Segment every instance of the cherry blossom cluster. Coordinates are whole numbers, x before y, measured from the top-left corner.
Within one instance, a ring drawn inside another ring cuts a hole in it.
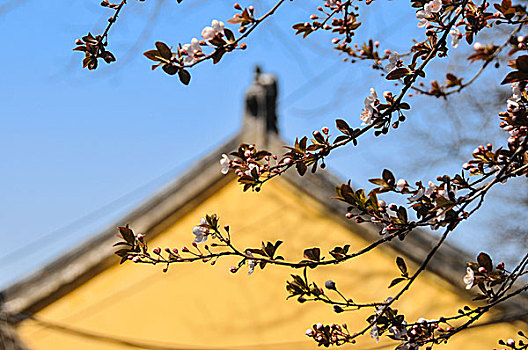
[[[478,287],[482,293],[475,300],[484,299],[493,299],[496,295],[496,291],[492,288],[502,284],[509,275],[505,269],[504,263],[500,263],[494,266],[489,255],[485,253],[480,253],[477,258],[477,262],[468,262],[467,272],[463,280],[466,285],[466,289],[470,289],[474,286],[478,286]]]
[[[289,150],[279,158],[267,151],[259,150],[253,145],[242,144],[237,151],[233,151],[230,155],[236,158],[231,160],[227,155],[222,155],[220,162],[222,166],[222,173],[226,174],[231,168],[239,178],[238,180],[244,187],[244,191],[251,189],[258,191],[263,183],[279,175],[290,168],[295,167],[299,175],[303,176],[311,166],[311,172],[316,173],[318,167],[325,168],[324,158],[334,149],[345,145],[351,142],[357,146],[357,138],[372,128],[376,129],[373,135],[387,134],[390,128],[398,128],[399,124],[407,119],[402,111],[410,109],[410,104],[401,101],[401,97],[396,97],[389,91],[383,92],[384,104],[379,100],[376,91],[371,87],[370,95],[365,98],[365,105],[360,117],[363,129],[350,127],[348,123],[341,119],[336,120],[336,128],[342,133],[331,141],[328,127],[313,131],[310,141],[305,137],[296,140],[294,146],[284,146]],[[275,165],[271,161],[277,161]]]
[[[354,31],[360,27],[361,23],[357,20],[359,16],[359,6],[353,5],[354,0],[343,1],[335,0],[325,1],[325,5],[318,7],[318,14],[312,14],[310,17],[311,22],[298,23],[293,25],[293,29],[296,30],[296,34],[302,34],[304,38],[313,33],[319,30],[323,30],[338,34],[345,37],[341,38],[337,37],[332,40],[333,44],[338,45],[342,42],[341,48],[346,48],[347,44],[351,42],[354,35]],[[367,0],[365,4],[369,5],[372,1]]]
[[[508,62],[513,70],[503,80],[502,84],[512,84],[512,96],[507,102],[507,109],[499,114],[501,128],[508,133],[506,144],[496,149],[490,144],[478,146],[459,174],[438,176],[435,181],[413,182],[396,178],[389,169],[383,171],[380,178],[368,180],[377,187],[368,192],[363,189],[353,189],[349,182],[338,186],[336,199],[347,203],[346,217],[359,223],[368,222],[379,227],[379,239],[356,251],[351,251],[348,244],[337,246],[325,253],[318,247],[305,248],[300,259],[288,261],[277,252],[283,241],[265,242],[259,247],[237,247],[232,239],[229,226],[220,226],[217,215],[207,215],[191,230],[195,241],[181,249],[156,247],[150,250],[143,234],[135,235],[128,226],[119,227],[121,239],[116,254],[125,262],[165,265],[165,272],[171,264],[198,261],[214,264],[225,255],[237,258],[239,263],[229,268],[231,272],[246,271],[251,275],[258,266],[277,265],[304,270],[304,276],[294,275],[286,284],[287,293],[301,303],[314,301],[329,304],[336,313],[367,308],[373,311],[364,329],[351,334],[345,325],[316,324],[305,333],[320,346],[341,345],[354,342],[359,335],[368,334],[377,341],[382,335],[397,342],[397,350],[427,348],[443,342],[472,324],[493,307],[527,290],[528,284],[520,287],[519,277],[528,273],[528,254],[509,272],[501,262],[495,266],[487,253],[480,253],[475,262],[468,262],[465,276],[459,271],[467,289],[479,290],[475,300],[487,301],[485,305],[460,309],[457,315],[436,320],[419,319],[412,323],[391,306],[409,289],[453,230],[480,208],[490,188],[511,178],[528,174],[528,96],[526,89],[528,78],[528,56],[522,55]],[[402,87],[398,93],[387,91],[379,97],[374,88],[370,90],[358,119],[359,127],[352,127],[343,119],[336,120],[337,135],[333,139],[327,127],[314,131],[310,137],[299,138],[279,157],[254,145],[242,144],[235,152],[221,155],[221,173],[233,172],[244,189],[260,190],[264,183],[294,167],[302,177],[310,168],[312,172],[325,167],[325,159],[335,149],[350,144],[357,145],[359,137],[371,130],[376,137],[385,134],[407,119],[403,112],[411,108],[403,99],[412,91],[443,98],[468,86],[494,61],[498,62],[498,56],[506,47],[510,56],[527,50],[527,43],[521,31],[528,18],[525,6],[507,0],[493,1],[451,0],[411,0],[412,14],[416,16],[417,25],[425,30],[425,40],[417,40],[403,55],[389,49],[380,54],[379,43],[370,40],[361,46],[351,44],[355,31],[362,25],[358,20],[361,1],[324,0],[308,22],[295,24],[292,29],[305,37],[319,30],[333,32],[338,36],[332,40],[336,49],[351,60],[372,60],[374,69],[381,71],[385,78]],[[337,264],[360,256],[397,237],[403,241],[416,227],[443,228],[439,239],[415,271],[409,271],[402,257],[396,259],[398,274],[387,286],[398,290],[386,301],[361,304],[345,296],[331,279],[325,282],[324,288],[307,279],[308,268]],[[238,26],[239,38],[219,20],[215,20],[201,31],[201,36],[173,49],[163,42],[156,42],[156,49],[145,52],[145,56],[157,63],[152,68],[161,67],[168,74],[177,75],[185,85],[190,81],[189,68],[208,59],[218,63],[225,53],[246,47],[240,42],[285,1],[279,0],[273,8],[261,17],[255,17],[255,8],[234,4],[236,12],[227,22]],[[467,80],[450,72],[445,74],[445,82],[431,81],[429,89],[418,79],[426,77],[425,68],[433,59],[446,57],[449,51],[459,46],[463,40],[474,47],[467,60],[483,64],[475,76]],[[98,59],[114,58],[105,48],[108,30],[125,2],[116,5],[103,0],[102,5],[116,11],[103,35],[82,37],[76,50],[85,52],[88,68],[95,69]],[[506,24],[514,28],[502,45],[474,43],[479,33]],[[511,349],[526,349],[527,345],[521,340],[509,339],[500,343]],[[400,197],[405,204],[387,203],[380,197],[389,192]],[[454,327],[447,322],[464,319],[463,325]]]
[[[528,349],[528,338],[522,331],[518,331],[518,335],[522,338],[517,341],[511,338],[507,339],[506,341],[501,339],[500,341],[499,339],[499,344],[507,347],[507,349],[518,350],[524,350]],[[506,348],[504,348],[500,350],[506,350]]]
[[[210,26],[204,27],[201,33],[202,39],[192,38],[191,42],[183,45],[179,44],[177,48],[174,52],[169,46],[162,42],[155,42],[156,49],[144,52],[144,56],[157,63],[152,66],[153,70],[161,66],[165,73],[172,75],[178,74],[181,82],[186,85],[190,82],[190,73],[184,68],[191,67],[204,60],[212,59],[215,64],[219,62],[225,53],[230,52],[238,48],[243,49],[247,48],[245,44],[239,44],[232,31],[226,28],[223,22],[218,20],[213,20]],[[212,52],[205,54],[203,48],[210,48]]]
[[[113,16],[109,17],[107,26],[102,34],[93,36],[90,32],[85,36],[80,39],[77,39],[75,43],[76,47],[72,50],[84,52],[85,56],[83,60],[83,68],[87,68],[90,70],[95,70],[98,66],[98,60],[103,59],[107,64],[117,61],[113,53],[106,49],[107,43],[107,36],[111,27],[116,21],[121,10],[126,3],[126,0],[122,0],[119,4],[111,3],[107,0],[103,0],[100,6],[113,10],[114,12]]]
[[[416,323],[408,325],[404,319],[404,315],[398,314],[398,310],[387,307],[379,307],[375,314],[370,316],[367,321],[372,323],[372,327],[370,331],[370,336],[378,342],[381,335],[385,334],[394,340],[402,341],[396,348],[398,350],[417,350],[424,345],[435,341],[435,337],[444,330],[439,325],[439,321],[420,318]],[[427,350],[432,347],[426,347]]]
[[[380,229],[380,235],[398,236],[402,241],[408,233],[417,226],[429,226],[433,229],[456,223],[463,218],[454,210],[462,203],[457,196],[459,189],[467,189],[467,181],[460,175],[456,175],[452,180],[449,176],[438,177],[439,185],[431,181],[425,187],[422,182],[417,182],[413,188],[405,179],[396,180],[393,174],[385,168],[381,178],[372,179],[368,180],[379,187],[375,188],[367,195],[363,189],[353,190],[349,183],[337,187],[337,199],[346,202],[348,206],[346,217],[354,220],[358,223],[369,222],[377,224]],[[384,200],[378,199],[378,195],[387,192],[392,192],[397,194],[408,195],[407,200],[410,206],[415,213],[418,221],[412,221],[406,208],[393,203],[388,205]]]
[[[114,62],[116,59],[114,55],[110,51],[106,50],[104,41],[102,36],[98,35],[94,37],[91,33],[89,33],[80,39],[76,39],[76,47],[72,50],[76,51],[80,51],[85,53],[85,57],[83,60],[83,68],[87,68],[92,71],[98,67],[98,59],[103,59],[107,64]]]
[[[261,187],[259,187],[263,180],[272,176],[272,175],[280,172],[277,167],[272,166],[277,163],[277,157],[266,151],[260,151],[253,145],[243,144],[239,146],[238,150],[231,153],[232,159],[223,153],[220,163],[222,167],[221,173],[227,174],[231,168],[238,177],[238,182],[244,186],[244,192],[250,188],[259,191]],[[284,160],[283,163],[288,161]]]
[[[330,345],[334,345],[338,346],[346,343],[350,343],[354,344],[356,342],[351,336],[349,332],[346,324],[341,325],[337,324],[323,325],[322,323],[318,323],[313,325],[313,327],[306,330],[305,334],[309,337],[314,339],[318,344],[318,346],[322,346],[329,347]]]

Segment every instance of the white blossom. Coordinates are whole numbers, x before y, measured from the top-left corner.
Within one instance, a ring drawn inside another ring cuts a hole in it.
[[[208,26],[203,29],[201,34],[203,39],[207,41],[211,41],[216,35],[220,34],[224,34],[224,25],[223,21],[213,20],[211,26]]]
[[[419,19],[418,27],[422,27],[426,26],[429,22],[430,17],[434,14],[432,13],[437,13],[441,10],[442,6],[442,0],[434,0],[429,2],[425,5],[423,10],[419,10],[416,14],[417,19]]]
[[[248,270],[248,275],[251,275],[254,271],[256,263],[257,262],[253,259],[249,259],[247,260]],[[246,254],[249,256],[253,257],[252,253],[246,251]]]
[[[248,169],[244,172],[246,174],[244,175],[252,176],[251,174],[252,170],[256,168],[257,169],[257,173],[259,173],[260,169],[260,168],[257,164],[253,163],[251,163],[248,165]]]
[[[197,243],[202,243],[206,241],[207,241],[207,237],[208,233],[210,233],[209,229],[205,226],[207,225],[205,218],[201,218],[200,225],[194,226],[193,231],[193,233],[196,237],[194,242]]]
[[[376,339],[376,342],[379,343],[379,334],[378,329],[376,324],[374,324],[371,329],[370,334],[371,338]]]
[[[396,184],[397,189],[401,191],[408,185],[407,181],[404,179],[399,179]]]
[[[371,123],[372,121],[373,116],[378,112],[376,106],[377,101],[378,103],[378,99],[376,91],[372,87],[370,90],[370,95],[364,100],[365,106],[362,113],[360,117],[362,121],[363,121],[361,125],[367,125]]]
[[[396,68],[400,59],[399,54],[396,52],[391,52],[388,59],[389,59],[389,64],[385,66],[385,70],[389,72]]]
[[[466,274],[463,279],[465,284],[466,284],[466,289],[469,290],[473,286],[474,280],[474,270],[469,267],[467,267]]]
[[[442,0],[434,0],[429,2],[424,6],[424,10],[429,13],[437,13],[441,10],[442,6]]]
[[[516,82],[512,84],[511,83],[512,93],[511,99],[512,99],[515,101],[519,101],[522,97],[522,90],[519,82]]]
[[[184,62],[185,64],[189,65],[193,63],[198,60],[198,59],[202,53],[202,49],[199,43],[199,39],[193,38],[190,44],[187,44],[183,45],[182,49],[187,53],[187,57],[185,57]]]
[[[432,194],[437,190],[437,186],[431,181],[429,181],[428,185],[430,186],[426,189],[425,190],[424,195],[427,197],[431,198]]]
[[[409,197],[409,201],[412,202],[418,201],[418,200],[422,198],[425,192],[425,190],[422,186],[422,188],[418,189],[416,193],[413,196]]]
[[[507,101],[508,110],[509,109],[516,111],[520,106],[520,104],[522,100],[522,90],[519,82],[514,82],[516,83],[511,84],[512,91],[512,95]]]
[[[458,28],[457,27],[453,27],[450,31],[451,41],[451,45],[453,48],[457,48],[459,44],[459,42],[462,36]]]
[[[389,328],[389,331],[394,334],[393,335],[394,338],[399,340],[403,339],[407,332],[406,326],[406,322],[404,320],[401,325],[402,326],[401,330],[399,327],[393,326]]]
[[[230,159],[229,158],[226,154],[222,154],[222,158],[220,159],[220,163],[222,167],[221,173],[225,175],[226,174],[229,172]]]

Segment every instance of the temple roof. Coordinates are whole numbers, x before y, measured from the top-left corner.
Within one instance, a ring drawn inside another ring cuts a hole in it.
[[[270,74],[264,74],[257,70],[253,81],[246,93],[242,128],[236,135],[201,159],[170,183],[129,213],[120,218],[106,229],[93,236],[21,280],[2,291],[4,299],[1,304],[0,315],[7,317],[12,325],[32,315],[83,284],[106,269],[118,263],[119,259],[114,255],[116,238],[116,227],[131,222],[137,232],[143,232],[151,238],[165,231],[186,214],[235,178],[232,174],[221,175],[219,160],[221,155],[233,151],[242,143],[253,143],[262,149],[267,149],[275,153],[280,152],[286,143],[278,133],[276,100],[278,94],[276,77]],[[380,238],[377,228],[372,223],[359,224],[345,219],[346,206],[340,202],[329,198],[335,191],[335,185],[345,182],[326,170],[320,170],[315,174],[308,173],[302,177],[293,172],[286,172],[281,178],[324,205],[334,220],[372,243]],[[445,242],[436,254],[427,269],[446,281],[457,293],[470,300],[471,295],[465,291],[462,278],[466,269],[466,262],[475,259],[462,250]],[[420,265],[438,239],[432,232],[421,230],[416,230],[402,241],[396,239],[386,243],[379,249],[391,249]],[[502,304],[491,322],[520,320],[528,321],[528,296],[521,295]]]

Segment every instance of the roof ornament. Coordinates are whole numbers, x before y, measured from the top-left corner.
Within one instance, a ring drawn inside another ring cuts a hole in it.
[[[251,143],[262,144],[267,142],[269,132],[270,133],[278,134],[277,117],[277,80],[274,75],[267,73],[262,73],[260,67],[256,65],[254,80],[252,84],[245,93],[245,107],[243,125],[243,129],[247,138],[253,138],[253,140],[246,140]]]

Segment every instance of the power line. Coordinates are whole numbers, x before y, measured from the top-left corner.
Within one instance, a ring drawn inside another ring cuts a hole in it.
[[[137,188],[123,195],[103,206],[61,228],[52,231],[8,253],[0,258],[0,265],[3,266],[19,261],[19,259],[26,258],[32,253],[36,252],[60,239],[67,237],[76,232],[79,226],[93,222],[93,220],[103,216],[108,216],[110,211],[113,211],[117,206],[121,207],[123,202],[135,199],[137,195],[148,189],[162,180],[170,176],[171,178],[182,170],[186,168],[197,159],[201,158],[210,152],[210,150],[206,150],[191,158],[177,165],[168,171]]]

